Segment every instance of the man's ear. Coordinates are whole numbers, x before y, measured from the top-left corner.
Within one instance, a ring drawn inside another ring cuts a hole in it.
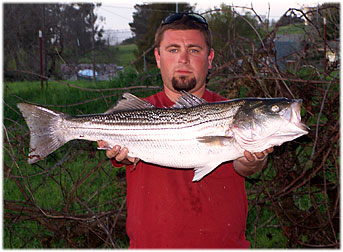
[[[155,58],[157,65],[157,66],[160,70],[160,56],[159,49],[157,48],[155,48],[154,52]]]
[[[214,51],[211,47],[210,52],[208,56],[208,69],[211,69],[212,68],[212,64],[214,57]]]

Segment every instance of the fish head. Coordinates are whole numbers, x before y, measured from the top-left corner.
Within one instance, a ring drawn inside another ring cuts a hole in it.
[[[242,148],[251,152],[259,152],[276,145],[280,145],[285,142],[289,141],[308,133],[308,127],[301,122],[301,115],[300,115],[302,100],[300,99],[274,98],[266,99],[250,98],[252,99],[246,99],[243,105],[238,110],[234,117],[234,118],[231,130],[236,140]]]

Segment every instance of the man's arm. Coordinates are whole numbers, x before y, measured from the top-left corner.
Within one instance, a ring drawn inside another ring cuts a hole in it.
[[[233,161],[234,167],[234,168],[239,175],[246,177],[252,175],[262,170],[265,166],[267,162],[268,156],[269,153],[273,152],[273,147],[271,147],[261,152],[251,153],[248,151],[244,151],[244,157],[239,158]]]

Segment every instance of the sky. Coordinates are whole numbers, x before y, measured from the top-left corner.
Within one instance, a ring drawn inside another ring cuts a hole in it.
[[[316,6],[328,1],[320,0],[271,0],[267,1],[263,0],[233,0],[229,1],[225,0],[195,1],[183,1],[188,2],[192,5],[197,3],[196,12],[201,13],[206,11],[215,7],[219,7],[221,3],[225,2],[228,5],[247,7],[251,7],[251,3],[255,11],[261,16],[268,16],[268,11],[270,11],[269,17],[276,20],[280,17],[290,8],[300,8],[303,6]],[[133,21],[132,16],[135,11],[134,6],[136,4],[141,4],[146,3],[149,1],[126,0],[124,1],[102,1],[102,6],[97,9],[96,13],[105,19],[99,24],[105,28],[103,29],[112,29],[122,31],[130,31],[129,23]],[[240,13],[243,13],[241,8],[236,7],[235,10]],[[158,1],[152,0],[151,2],[156,2]]]

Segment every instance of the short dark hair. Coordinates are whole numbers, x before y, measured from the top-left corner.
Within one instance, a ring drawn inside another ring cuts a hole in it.
[[[206,44],[207,44],[209,50],[209,54],[212,47],[212,34],[207,24],[202,23],[198,22],[193,19],[188,17],[187,15],[183,15],[180,19],[173,21],[175,22],[164,24],[163,21],[157,30],[155,36],[155,46],[159,51],[160,44],[163,38],[164,32],[167,30],[197,30],[201,31],[204,36]]]

